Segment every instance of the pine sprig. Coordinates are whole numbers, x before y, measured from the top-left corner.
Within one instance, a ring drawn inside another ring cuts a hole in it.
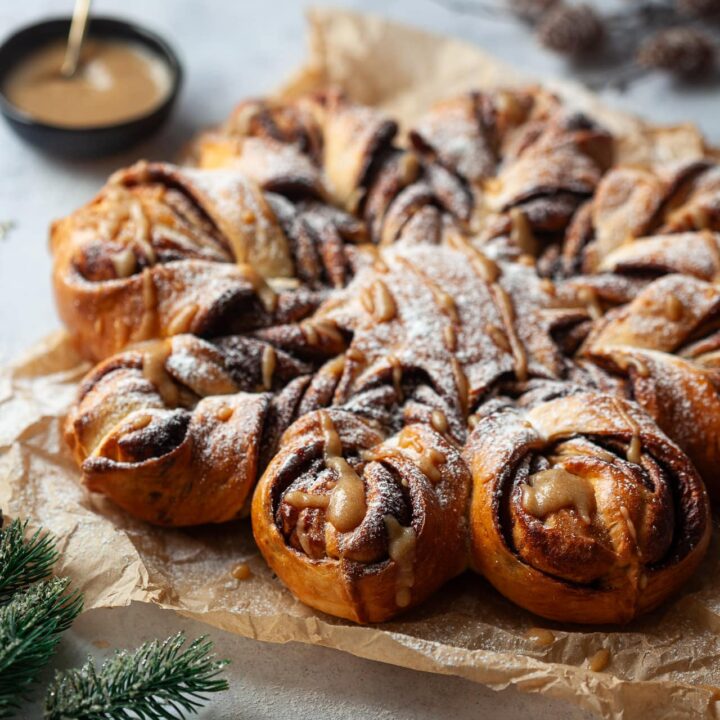
[[[0,530],[0,605],[7,603],[15,592],[49,576],[51,569],[58,557],[54,538],[46,532],[38,530],[31,536],[26,536],[28,522],[14,519],[5,530]]]
[[[82,608],[82,597],[77,593],[67,593],[69,579],[51,579],[34,584],[25,592],[14,595],[11,600],[0,609],[0,718],[9,717],[18,706],[19,701],[37,679],[39,673],[53,655],[62,632],[69,627]]]
[[[68,718],[79,720],[125,720],[130,717],[151,720],[184,717],[186,713],[193,714],[207,700],[205,694],[228,689],[227,681],[218,677],[228,660],[216,660],[212,652],[212,641],[202,636],[185,647],[184,633],[179,633],[161,643],[157,641],[147,642],[134,652],[119,651],[97,671],[91,657],[83,667],[57,673],[46,695],[45,717],[49,720]]]

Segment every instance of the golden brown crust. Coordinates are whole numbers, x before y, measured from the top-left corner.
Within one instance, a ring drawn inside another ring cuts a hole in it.
[[[615,346],[624,346],[653,349],[668,352],[676,352],[688,343],[706,336],[717,328],[720,294],[715,286],[691,276],[674,274],[659,279],[649,285],[627,304],[609,312],[596,323],[585,344],[585,352],[602,351]]]
[[[54,255],[54,280],[56,299],[61,317],[72,330],[84,355],[98,360],[134,342],[186,332],[202,334],[233,312],[257,312],[254,306],[262,302],[269,311],[276,300],[256,266],[268,274],[289,274],[293,271],[285,237],[269,207],[254,188],[238,174],[221,179],[215,174],[205,175],[164,165],[141,163],[115,175],[91,204],[53,226],[51,243]]]
[[[261,479],[254,496],[252,513],[254,535],[261,551],[275,573],[304,602],[322,611],[358,622],[381,622],[421,602],[444,582],[465,568],[465,507],[469,490],[469,476],[457,450],[429,426],[411,425],[389,440],[372,423],[334,409],[304,416],[285,433],[279,451]],[[358,497],[347,491],[344,502],[337,502],[345,484],[358,487]],[[337,437],[340,443],[336,449],[330,447]]]
[[[585,214],[577,218],[568,235],[563,252],[565,267],[572,272],[580,271],[591,273],[606,269],[614,263],[608,256],[620,250],[624,251],[651,236],[720,230],[720,170],[717,164],[709,161],[694,162],[676,167],[619,167],[611,169],[601,180]]]
[[[56,300],[61,317],[74,334],[82,354],[93,359],[104,358],[134,342],[186,332],[202,335],[233,331],[266,323],[278,305],[277,294],[270,285],[282,287],[282,280],[296,274],[312,288],[328,279],[343,284],[349,261],[343,250],[343,238],[355,239],[363,233],[357,222],[342,212],[308,204],[295,207],[280,196],[264,192],[237,169],[202,170],[143,162],[115,174],[93,202],[53,226],[51,244],[54,256],[53,274]],[[302,294],[295,300],[302,305]]]
[[[608,395],[577,393],[534,406],[522,412],[510,408],[490,413],[478,423],[463,453],[474,475],[470,524],[474,564],[505,596],[539,615],[555,620],[588,623],[623,623],[652,608],[676,590],[696,568],[708,544],[710,532],[709,508],[703,485],[691,463],[636,405]]]
[[[268,392],[309,371],[309,367],[262,342],[230,337],[214,344],[189,335],[179,335],[169,339],[149,341],[99,364],[81,384],[77,402],[65,421],[65,436],[82,470],[84,483],[91,491],[102,492],[127,511],[150,522],[163,525],[186,525],[226,521],[237,516],[257,478],[260,447],[273,405]],[[268,353],[272,361],[268,370]]]
[[[627,394],[639,404],[655,421],[663,432],[670,436],[690,458],[704,480],[711,498],[716,503],[720,498],[720,487],[717,470],[720,462],[720,399],[715,371],[692,360],[652,350],[627,347],[596,348],[590,356],[594,362],[627,379]]]

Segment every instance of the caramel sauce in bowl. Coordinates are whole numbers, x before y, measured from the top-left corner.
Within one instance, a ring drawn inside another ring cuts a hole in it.
[[[45,21],[18,31],[0,47],[0,109],[12,128],[24,139],[49,152],[77,158],[98,157],[127,149],[159,128],[169,115],[178,94],[183,73],[175,53],[159,36],[131,23],[107,18],[91,18],[77,74],[68,80],[61,76],[60,69],[70,24],[70,18]]]

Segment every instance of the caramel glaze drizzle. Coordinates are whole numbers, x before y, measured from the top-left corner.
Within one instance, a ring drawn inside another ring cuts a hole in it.
[[[342,456],[342,443],[329,414],[324,410],[319,412],[324,444],[325,465],[340,476],[330,495],[318,495],[297,491],[286,492],[283,500],[294,507],[302,509],[311,508],[326,509],[326,518],[338,532],[348,532],[356,528],[362,521],[367,511],[364,482]],[[397,566],[395,602],[399,608],[407,607],[411,601],[411,589],[414,583],[414,563],[417,537],[414,528],[401,526],[394,516],[385,515],[383,519],[388,536],[388,555]],[[435,453],[431,456],[426,449],[423,455],[424,463],[439,476],[439,471],[431,463],[446,460],[441,452],[429,449]],[[312,550],[300,521],[296,529],[299,543],[308,556],[312,557]]]
[[[442,478],[441,468],[447,460],[446,455],[441,451],[435,448],[425,446],[413,430],[411,425],[402,430],[397,439],[396,444],[386,443],[379,448],[366,451],[361,454],[366,462],[379,461],[394,457],[402,459],[408,459],[419,468],[432,484],[438,483]],[[403,486],[408,487],[407,480],[403,478],[401,482]]]
[[[393,353],[388,356],[388,361],[392,369],[392,376],[393,384],[399,403],[403,401],[402,380],[402,365],[399,359]]]
[[[488,283],[491,295],[504,323],[504,335],[507,339],[513,356],[515,373],[518,380],[523,381],[527,379],[528,371],[527,359],[525,350],[517,335],[514,324],[515,314],[511,299],[507,293],[497,282],[501,274],[501,268],[493,261],[472,245],[466,238],[459,236],[451,236],[447,242],[453,248],[462,252],[469,258],[471,265],[475,271],[484,281]],[[501,327],[495,331],[491,331],[491,337],[496,344],[503,349],[504,339],[500,338]]]
[[[518,208],[511,208],[509,212],[511,223],[511,240],[515,242],[519,250],[523,253],[530,256],[534,259],[538,252],[538,244],[533,232],[530,224],[524,212]]]
[[[306,519],[303,513],[300,513],[296,526],[296,535],[302,549],[307,556],[311,558],[316,557],[316,553],[310,540],[308,534],[305,524]]]
[[[421,278],[431,292],[435,302],[442,314],[446,316],[450,324],[448,326],[454,329],[459,323],[459,318],[453,297],[438,286],[429,276],[408,260],[405,258],[398,258],[398,261],[407,268],[410,272],[414,273]],[[454,348],[447,347],[452,352]],[[445,336],[446,344],[449,344]]]
[[[304,321],[300,323],[300,328],[307,343],[311,345],[317,345],[319,342],[319,335],[316,329],[314,324],[309,321]]]
[[[268,345],[263,349],[261,365],[261,372],[263,389],[270,390],[272,386],[272,379],[276,366],[277,358],[276,353],[273,347]]]
[[[218,410],[216,414],[217,419],[222,422],[229,420],[233,413],[233,409],[226,405],[222,405]]]
[[[155,386],[166,405],[173,407],[177,406],[180,395],[178,387],[166,370],[165,363],[171,352],[169,341],[158,343],[143,353],[142,370],[144,377]]]
[[[508,338],[503,329],[493,324],[488,324],[485,329],[487,333],[496,346],[506,353],[511,353],[512,349]]]
[[[430,421],[431,426],[440,434],[445,434],[449,428],[447,418],[443,411],[436,409],[432,411]]]
[[[125,248],[109,257],[114,267],[117,278],[125,278],[131,276],[135,271],[137,263],[137,257],[131,248]]]
[[[615,397],[614,403],[620,415],[630,428],[633,434],[626,453],[626,457],[627,461],[636,464],[640,464],[641,460],[641,451],[642,449],[640,437],[640,429],[637,423],[627,412],[619,401]]]
[[[551,462],[556,463],[563,458],[588,455],[589,454],[611,464],[615,462],[616,456],[609,452],[598,446],[587,447],[585,446],[578,446],[571,442],[561,444],[556,450],[554,454],[549,458]]]
[[[445,325],[443,332],[443,336],[447,349],[451,352],[455,352],[457,348],[457,334],[455,328],[451,325]]]
[[[630,517],[629,512],[626,506],[622,505],[620,508],[620,512],[627,527],[629,534],[636,546],[637,544],[637,532],[634,523]]]
[[[529,477],[533,485],[524,485],[521,501],[522,508],[531,515],[541,519],[563,508],[574,507],[585,524],[590,524],[592,515],[596,508],[595,494],[592,484],[585,478],[571,473],[561,467],[557,467],[535,473]]]
[[[189,331],[192,322],[200,307],[195,303],[190,303],[182,308],[172,319],[168,325],[168,335],[172,335],[184,333]]]
[[[468,258],[476,273],[484,280],[489,283],[495,283],[497,279],[501,274],[501,270],[499,266],[470,243],[462,235],[451,235],[448,239],[448,245],[453,248],[464,253]]]
[[[132,221],[135,233],[131,240],[138,248],[145,257],[148,265],[156,263],[157,257],[150,241],[150,225],[141,201],[128,189],[120,186],[111,186],[105,192],[107,217],[101,223],[101,228],[104,234],[114,238],[120,233],[120,225],[128,220]],[[138,262],[133,252],[133,263]],[[127,266],[122,269],[127,270]]]
[[[497,306],[503,320],[507,337],[511,347],[514,360],[515,369],[515,373],[518,380],[523,381],[527,379],[528,374],[527,359],[525,350],[517,335],[514,324],[515,314],[511,299],[506,291],[497,284],[491,285],[491,291],[495,298]]]
[[[321,427],[324,440],[324,457],[326,466],[334,471],[338,476],[337,482],[330,495],[328,503],[326,517],[338,532],[348,532],[356,528],[362,521],[365,516],[367,508],[365,497],[365,487],[361,478],[342,456],[342,443],[329,414],[325,411],[319,411]]]
[[[416,435],[409,428],[405,428],[400,434],[398,441],[398,448],[408,451],[407,453],[423,473],[433,484],[439,482],[442,477],[440,467],[446,462],[446,456],[441,451],[435,448],[425,446]]]
[[[551,646],[555,640],[555,636],[553,632],[545,628],[533,627],[528,630],[525,634],[525,637],[538,647],[543,648]]]
[[[416,533],[412,527],[403,527],[393,515],[385,515],[384,520],[389,540],[388,552],[390,557],[397,565],[397,571],[395,601],[398,607],[403,608],[408,606],[411,601],[411,589],[414,584],[414,564],[416,548]]]
[[[670,291],[665,298],[664,308],[666,317],[673,322],[677,322],[682,318],[684,311],[684,306],[677,296]]]
[[[578,291],[578,299],[585,305],[589,315],[592,320],[596,320],[603,316],[602,308],[597,293],[594,288],[585,286],[587,287],[581,287]]]
[[[307,493],[300,491],[289,491],[283,497],[283,501],[294,507],[299,509],[314,508],[327,508],[330,501],[330,496]]]
[[[461,407],[463,415],[467,415],[469,404],[469,384],[465,373],[460,362],[456,358],[452,358],[452,367]]]
[[[588,668],[594,672],[600,672],[607,668],[610,663],[611,657],[610,651],[605,648],[602,648],[595,653],[592,657],[588,658]]]
[[[527,357],[524,348],[517,335],[514,325],[515,316],[512,302],[506,291],[496,283],[501,271],[498,265],[460,236],[452,235],[448,239],[448,244],[466,255],[476,273],[490,285],[491,296],[503,322],[504,329],[490,324],[486,330],[498,347],[513,356],[515,374],[518,380],[523,381],[528,377]],[[421,278],[433,295],[435,302],[443,315],[449,320],[443,329],[443,337],[447,350],[454,354],[457,349],[457,328],[459,324],[459,316],[454,300],[421,270],[405,258],[398,258],[399,262]],[[385,284],[379,279],[361,293],[360,301],[366,311],[380,323],[394,317],[397,311],[394,301]],[[453,357],[452,368],[462,412],[467,415],[469,408],[469,383],[461,363]],[[393,368],[393,380],[398,397],[402,399],[400,385],[402,369],[398,359],[390,354],[389,361]]]
[[[610,357],[622,371],[626,371],[631,367],[633,367],[639,376],[644,378],[650,376],[650,371],[646,364],[641,360],[632,356],[626,355],[621,352],[613,352]]]
[[[157,334],[154,331],[156,323],[157,294],[151,270],[146,268],[142,274],[142,284],[143,314],[142,319],[138,328],[137,339],[141,340],[151,338]]]
[[[397,308],[393,297],[383,280],[377,279],[368,287],[363,289],[360,295],[360,301],[364,308],[374,319],[377,323],[387,322],[391,320],[396,316]]]
[[[152,421],[152,416],[149,414],[143,413],[138,415],[133,416],[123,424],[123,430],[126,432],[134,432],[142,429],[148,426]]]
[[[346,362],[346,358],[348,358],[350,353],[341,354],[326,362],[322,369],[322,372],[327,374],[334,379],[337,380],[342,376]]]
[[[251,577],[252,573],[248,564],[246,563],[239,563],[232,569],[231,574],[235,579],[240,580],[246,580]]]
[[[262,276],[249,264],[241,262],[236,265],[241,275],[251,286],[265,308],[268,312],[272,312],[276,309],[278,297]]]
[[[325,339],[338,344],[344,344],[343,338],[334,321],[327,319],[319,319],[315,320],[305,320],[300,323],[300,328],[307,343],[311,345],[318,345],[321,339]]]
[[[443,329],[443,338],[448,352],[453,353],[457,350],[457,328],[459,324],[459,317],[455,303],[452,297],[438,286],[430,277],[405,258],[398,258],[399,262],[411,272],[419,276],[431,292],[435,302],[443,315],[447,318],[448,322]],[[469,398],[469,384],[461,364],[454,356],[452,362],[453,373],[462,411],[465,416],[468,410]]]
[[[351,346],[346,353],[346,358],[352,362],[360,364],[364,364],[367,358],[366,357],[362,350],[355,346]]]
[[[389,268],[385,262],[380,256],[377,246],[371,243],[367,242],[359,246],[360,251],[371,259],[371,264],[375,271],[382,274],[389,272]]]

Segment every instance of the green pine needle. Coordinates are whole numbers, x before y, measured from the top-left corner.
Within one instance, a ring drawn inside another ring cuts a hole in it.
[[[54,538],[47,533],[37,530],[31,537],[26,537],[28,521],[21,521],[15,518],[5,530],[0,530],[0,605],[7,603],[14,593],[48,576],[58,556]]]
[[[206,700],[205,694],[228,689],[227,681],[218,677],[228,661],[216,659],[211,653],[213,645],[206,637],[200,637],[185,647],[184,633],[179,633],[161,643],[157,641],[147,642],[134,652],[119,651],[97,671],[91,657],[83,667],[57,673],[47,692],[45,714],[46,720],[60,720],[70,718],[77,720],[124,720],[128,718],[139,718],[143,720],[164,720],[170,718],[184,718],[186,713],[195,714]]]
[[[82,597],[77,593],[67,593],[69,579],[52,579],[37,583],[24,592],[18,593],[6,604],[0,608],[0,719],[12,715],[22,697],[37,679],[39,673],[53,655],[62,632],[69,627],[82,608]]]

